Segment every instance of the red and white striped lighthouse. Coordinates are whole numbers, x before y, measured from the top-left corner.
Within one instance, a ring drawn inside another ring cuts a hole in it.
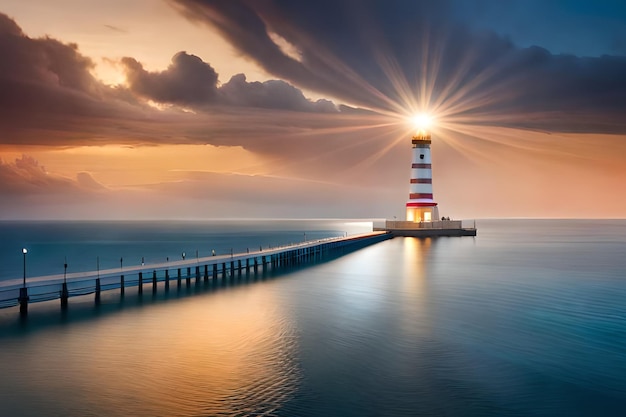
[[[430,147],[431,143],[431,135],[424,129],[420,129],[412,138],[412,159],[409,200],[406,204],[406,220],[413,222],[427,222],[438,220],[438,208],[436,203],[433,198],[432,175],[432,164]]]

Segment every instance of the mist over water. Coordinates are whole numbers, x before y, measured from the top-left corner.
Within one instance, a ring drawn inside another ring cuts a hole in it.
[[[161,286],[155,296],[145,290],[142,298],[129,288],[122,299],[117,291],[105,292],[98,307],[91,296],[71,298],[68,312],[61,313],[58,301],[30,305],[29,318],[20,322],[16,308],[0,310],[0,415],[40,416],[103,415],[198,416],[202,415],[395,416],[528,416],[621,416],[626,406],[626,221],[518,221],[478,221],[478,237],[425,239],[395,238],[325,262],[274,274],[243,276],[224,284],[170,290],[166,295]],[[275,230],[261,230],[259,236],[275,235]]]

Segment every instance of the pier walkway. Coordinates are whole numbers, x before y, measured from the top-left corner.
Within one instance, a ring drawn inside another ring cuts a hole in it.
[[[476,236],[477,232],[476,226],[474,220],[472,226],[465,227],[462,220],[437,220],[430,222],[394,221],[387,220],[384,227],[374,227],[374,231],[383,231],[391,233],[395,237],[437,237],[472,236]]]
[[[242,253],[206,257],[162,263],[67,274],[64,278],[63,274],[27,278],[25,288],[22,279],[16,279],[0,282],[0,309],[19,305],[21,314],[27,314],[28,303],[33,303],[60,299],[62,308],[68,305],[68,298],[91,294],[95,294],[95,301],[99,303],[101,291],[119,289],[122,295],[129,288],[136,287],[137,294],[142,294],[145,284],[151,285],[152,291],[157,292],[157,283],[164,283],[166,291],[172,285],[181,286],[183,281],[190,286],[193,279],[196,283],[222,280],[244,273],[256,273],[322,260],[326,257],[353,251],[378,242],[392,238],[392,234],[385,232],[373,232],[358,235],[309,241],[298,244]]]

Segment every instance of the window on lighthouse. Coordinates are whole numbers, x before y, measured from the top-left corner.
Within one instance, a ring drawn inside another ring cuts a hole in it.
[[[420,154],[420,159],[424,160],[422,159],[424,159],[424,154]]]

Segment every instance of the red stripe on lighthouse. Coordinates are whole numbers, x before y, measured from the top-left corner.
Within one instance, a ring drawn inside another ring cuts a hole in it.
[[[417,179],[411,179],[410,182],[412,184],[432,184],[432,179],[430,178],[419,178]]]
[[[416,168],[431,169],[432,167],[432,165],[431,164],[423,163],[413,163],[412,166],[412,168]]]
[[[408,202],[407,204],[406,202],[406,207],[433,207],[437,206],[437,203],[433,202],[422,203]]]
[[[432,193],[428,194],[424,193],[410,193],[409,195],[409,199],[413,200],[416,199],[431,199],[432,201],[433,195]]]

